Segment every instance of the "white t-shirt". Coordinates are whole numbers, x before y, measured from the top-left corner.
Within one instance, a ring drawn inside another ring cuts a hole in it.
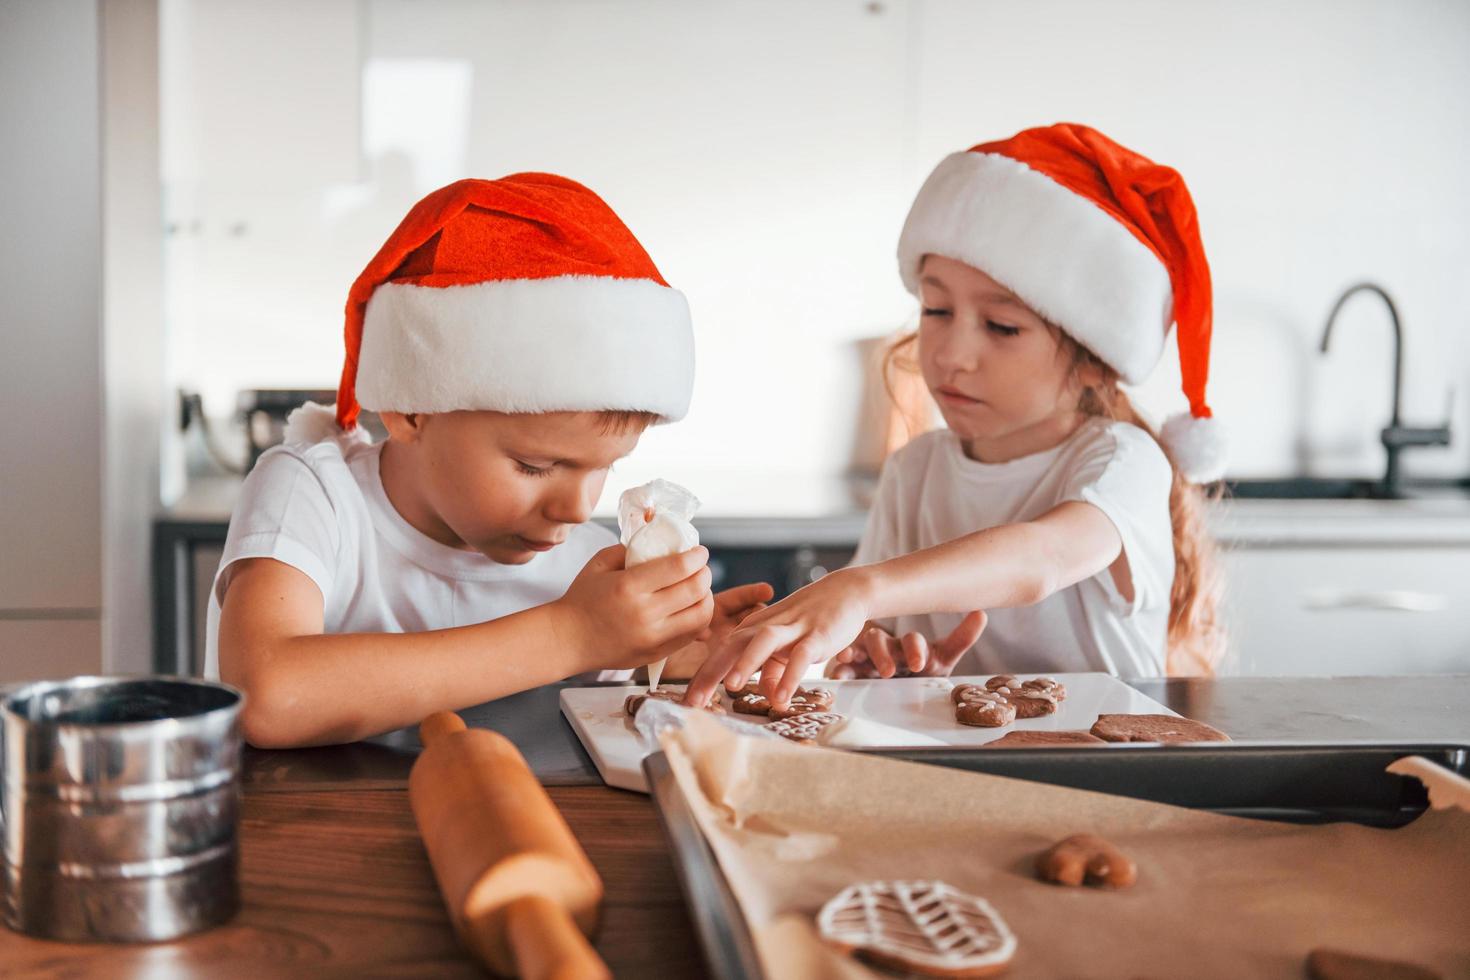
[[[994,465],[967,458],[957,435],[946,429],[927,433],[902,448],[886,461],[869,519],[853,564],[868,564],[931,547],[989,527],[1032,520],[1068,500],[1094,504],[1108,516],[1120,533],[1132,581],[1133,601],[1123,599],[1108,568],[1029,607],[989,609],[986,631],[956,667],[955,674],[971,674],[1104,671],[1123,678],[1163,675],[1174,558],[1169,501],[1172,473],[1163,451],[1147,432],[1132,424],[1090,418],[1066,442],[1050,450]],[[963,618],[959,613],[902,616],[880,624],[896,634],[918,631],[934,642],[948,635]]]
[[[270,557],[302,571],[318,586],[324,599],[324,633],[417,632],[481,623],[558,599],[595,552],[617,542],[615,533],[592,523],[575,526],[565,542],[521,565],[499,564],[477,552],[454,549],[420,533],[397,512],[383,488],[379,467],[382,443],[330,438],[317,443],[280,445],[263,454],[244,482],[230,525],[221,563],[211,592],[206,633],[206,677],[217,679],[219,615],[233,563],[246,558]],[[631,672],[605,671],[593,676],[609,679],[631,678]]]

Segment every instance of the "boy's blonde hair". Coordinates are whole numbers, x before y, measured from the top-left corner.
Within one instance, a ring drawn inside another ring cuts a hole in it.
[[[640,432],[663,420],[663,416],[656,412],[629,410],[606,410],[597,412],[600,431],[605,434],[621,434],[635,429]]]
[[[1059,343],[1059,356],[1067,359],[1074,382],[1081,390],[1078,409],[1084,414],[1130,423],[1143,429],[1160,444],[1171,466],[1170,513],[1175,561],[1168,622],[1166,672],[1170,676],[1213,676],[1225,652],[1225,632],[1220,613],[1222,587],[1216,546],[1206,527],[1205,511],[1208,498],[1203,488],[1186,480],[1153,426],[1139,414],[1119,384],[1119,373],[1062,330],[1052,326]],[[883,360],[883,383],[897,404],[898,373],[914,373],[920,369],[915,353],[919,334],[915,330],[900,337],[890,347]],[[915,436],[926,426],[907,418]],[[1082,380],[1088,375],[1099,379],[1092,384]]]

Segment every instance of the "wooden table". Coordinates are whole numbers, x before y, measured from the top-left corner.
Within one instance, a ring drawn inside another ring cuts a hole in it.
[[[357,745],[289,752],[246,751],[241,831],[243,909],[231,923],[184,940],[154,945],[70,944],[35,940],[0,929],[0,975],[8,977],[125,978],[326,976],[455,977],[484,975],[456,944],[409,810],[405,779],[418,747],[413,732],[399,732]],[[607,900],[597,948],[619,977],[698,978],[706,974],[655,812],[647,797],[602,786],[587,756],[556,711],[557,685],[465,711],[469,723],[502,731],[519,744],[606,882]],[[1282,740],[1406,740],[1470,742],[1470,677],[1301,680],[1142,681],[1134,686],[1183,713],[1240,735]]]

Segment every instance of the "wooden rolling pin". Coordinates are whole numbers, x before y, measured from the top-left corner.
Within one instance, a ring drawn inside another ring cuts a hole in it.
[[[410,773],[409,793],[412,809],[454,927],[465,947],[496,973],[536,980],[589,980],[613,976],[585,938],[596,928],[603,884],[565,821],[514,745],[500,734],[484,730],[468,730],[456,713],[440,711],[424,720],[419,731],[425,748]]]

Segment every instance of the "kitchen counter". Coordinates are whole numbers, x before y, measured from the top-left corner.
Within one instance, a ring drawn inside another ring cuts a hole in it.
[[[1209,521],[1212,532],[1223,546],[1270,546],[1384,544],[1470,545],[1470,494],[1459,490],[1397,500],[1229,498],[1211,504]],[[773,548],[808,546],[855,547],[862,533],[875,484],[872,477],[821,477],[793,474],[757,481],[709,475],[707,484],[698,484],[704,506],[695,521],[704,543],[712,547]],[[192,528],[223,539],[240,485],[239,478],[208,478],[194,481],[179,500],[159,514],[157,523],[183,529]],[[615,529],[615,504],[620,486],[610,482],[593,519]]]
[[[413,823],[404,782],[419,745],[413,731],[402,731],[354,745],[318,749],[246,752],[241,832],[243,911],[230,924],[178,942],[135,946],[50,943],[0,931],[0,960],[8,977],[244,976],[483,976],[456,944]],[[463,711],[471,725],[499,730],[517,742],[607,883],[606,908],[597,947],[617,976],[701,977],[704,969],[654,809],[646,797],[605,787],[557,709],[557,684]],[[1242,738],[1279,741],[1401,741],[1470,743],[1470,675],[1408,678],[1251,678],[1144,680],[1132,685],[1176,710]]]

